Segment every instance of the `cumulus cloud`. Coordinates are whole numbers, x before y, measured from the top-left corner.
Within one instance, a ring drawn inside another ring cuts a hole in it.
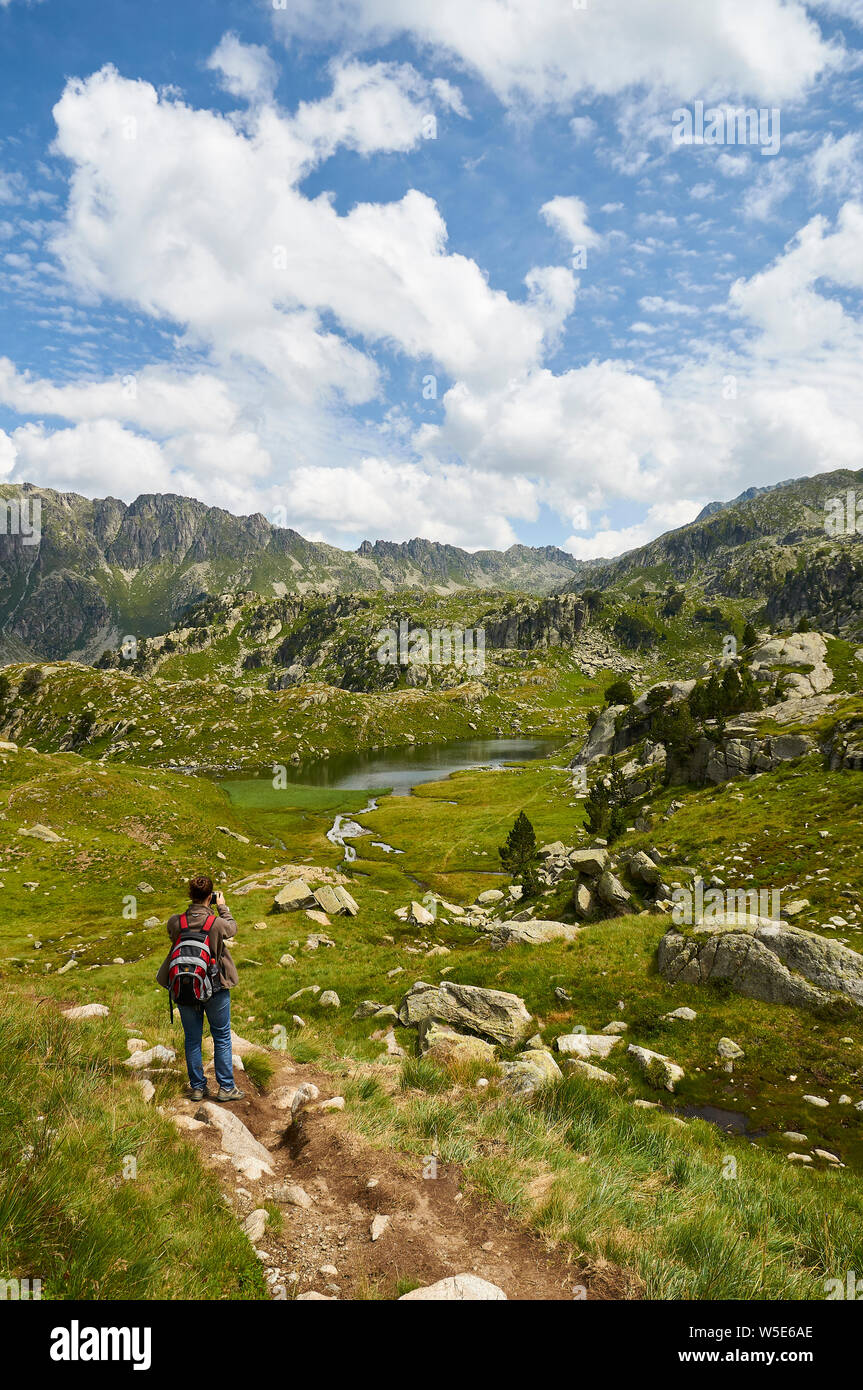
[[[238,412],[225,384],[213,375],[200,372],[190,373],[184,378],[164,367],[148,367],[137,373],[102,381],[69,382],[60,386],[18,371],[9,358],[0,358],[0,402],[22,415],[52,416],[79,421],[107,418],[141,427],[159,436],[166,436],[176,432],[208,429],[226,433],[236,425]]]
[[[265,47],[242,43],[235,33],[230,32],[225,34],[207,61],[207,67],[219,74],[221,85],[231,95],[250,102],[266,100],[272,97],[278,80],[278,69]]]
[[[589,540],[574,533],[564,544],[564,548],[579,559],[593,559],[612,558],[624,552],[644,545],[662,533],[687,524],[695,519],[704,502],[679,501],[650,506],[642,522],[617,530],[606,527],[599,529]]]
[[[860,322],[846,311],[839,299],[829,297],[814,287],[822,279],[842,288],[863,289],[863,264],[859,252],[863,230],[863,206],[850,202],[842,208],[835,231],[829,233],[827,219],[818,215],[799,232],[789,250],[763,271],[746,280],[735,281],[730,293],[730,305],[760,332],[756,347],[764,354],[797,354],[827,345],[841,346],[860,341]]]
[[[73,281],[99,295],[109,295],[186,326],[197,338],[224,353],[252,358],[282,379],[283,390],[306,400],[314,387],[357,401],[372,396],[378,372],[362,350],[321,327],[320,315],[333,315],[348,334],[430,359],[451,373],[477,379],[518,369],[540,357],[548,325],[546,313],[492,289],[476,262],[447,250],[447,228],[433,199],[415,189],[389,204],[362,203],[341,216],[326,195],[309,199],[281,172],[293,166],[296,180],[320,155],[321,139],[329,152],[342,140],[402,147],[406,126],[387,117],[387,102],[406,98],[402,75],[374,73],[372,96],[352,68],[345,89],[324,100],[322,115],[301,107],[293,120],[266,108],[248,134],[223,117],[159,97],[148,83],[128,81],[108,67],[84,82],[71,82],[55,109],[58,148],[73,164],[69,216],[53,245]],[[419,141],[425,108],[413,100],[408,138]],[[136,159],[129,160],[123,122],[132,119],[136,133]],[[371,134],[370,111],[378,112],[377,136]]]
[[[112,420],[93,420],[68,428],[50,431],[43,424],[29,423],[14,430],[10,437],[15,453],[15,462],[9,481],[37,480],[41,484],[62,491],[74,490],[92,496],[104,495],[120,486],[127,497],[144,492],[176,491],[170,468],[157,443],[126,429]],[[113,478],[116,488],[109,487]]]
[[[851,132],[837,139],[829,132],[810,158],[810,176],[816,192],[820,195],[827,193],[842,197],[859,197],[863,188],[863,137],[857,132]]]
[[[835,59],[816,25],[799,4],[785,4],[780,0],[724,0],[723,5],[694,5],[688,0],[618,0],[614,6],[591,4],[579,10],[568,0],[477,0],[467,7],[462,0],[345,0],[324,6],[317,0],[291,0],[284,10],[274,10],[275,31],[287,41],[297,36],[340,41],[353,47],[373,46],[406,36],[478,74],[503,102],[567,105],[583,93],[616,95],[633,86],[659,86],[686,99],[714,94],[724,98],[756,93],[765,101],[798,98]]]
[[[427,468],[415,463],[368,457],[355,466],[330,468],[307,466],[293,471],[289,494],[291,513],[303,518],[310,534],[319,528],[327,534],[337,531],[385,538],[404,539],[405,521],[409,517],[410,534],[473,548],[504,548],[517,541],[512,519],[536,520],[539,504],[535,482],[516,474],[502,491],[497,473],[452,464]]]
[[[543,204],[540,210],[542,216],[547,223],[572,246],[573,251],[590,248],[600,244],[601,238],[589,225],[586,205],[581,198],[571,196],[557,196]]]

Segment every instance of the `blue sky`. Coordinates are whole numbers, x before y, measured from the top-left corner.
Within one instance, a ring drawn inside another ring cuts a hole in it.
[[[174,490],[341,545],[421,535],[470,547],[552,543],[584,556],[616,554],[693,517],[705,501],[794,476],[862,465],[863,423],[860,376],[863,207],[862,0],[727,0],[716,6],[676,0],[430,0],[293,0],[277,4],[95,0],[0,0],[0,473],[91,496]],[[699,103],[724,116],[716,143],[676,143],[673,129]],[[765,112],[761,136],[726,129],[724,113],[738,107]]]

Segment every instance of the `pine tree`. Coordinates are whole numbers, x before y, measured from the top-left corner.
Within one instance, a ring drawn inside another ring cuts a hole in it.
[[[500,847],[498,851],[502,862],[513,878],[521,883],[524,897],[530,897],[538,891],[539,885],[536,870],[538,859],[535,833],[531,823],[522,810],[508,833],[506,845]]]
[[[585,802],[586,819],[587,827],[594,838],[603,838],[611,843],[623,833],[631,816],[631,804],[627,796],[626,781],[613,758],[610,771],[606,777],[598,779],[593,785]]]

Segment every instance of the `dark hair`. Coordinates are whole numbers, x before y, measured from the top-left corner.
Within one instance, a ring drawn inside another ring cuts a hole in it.
[[[201,874],[190,879],[188,886],[190,897],[194,902],[205,902],[210,898],[213,893],[213,881],[209,876]]]

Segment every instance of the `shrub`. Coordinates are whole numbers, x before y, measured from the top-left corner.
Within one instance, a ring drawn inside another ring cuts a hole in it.
[[[607,705],[631,705],[635,699],[635,695],[631,685],[626,679],[621,679],[612,683],[605,691],[605,701]]]

